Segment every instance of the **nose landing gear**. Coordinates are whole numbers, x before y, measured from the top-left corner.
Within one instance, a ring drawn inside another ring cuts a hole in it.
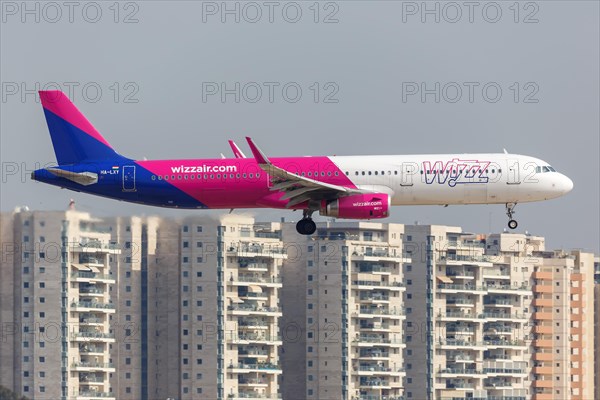
[[[516,229],[518,225],[517,221],[513,219],[513,214],[515,213],[514,208],[516,207],[516,203],[506,203],[506,213],[509,219],[508,223],[508,227],[512,230]]]

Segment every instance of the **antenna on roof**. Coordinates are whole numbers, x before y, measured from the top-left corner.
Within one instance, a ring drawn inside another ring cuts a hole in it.
[[[503,149],[504,154],[508,154],[507,150],[504,148]]]

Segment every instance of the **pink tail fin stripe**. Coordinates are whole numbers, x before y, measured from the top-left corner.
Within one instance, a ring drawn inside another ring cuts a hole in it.
[[[68,98],[66,94],[57,90],[52,90],[50,91],[40,91],[39,93],[42,104],[44,108],[86,133],[110,148],[112,147],[93,126],[85,117]]]

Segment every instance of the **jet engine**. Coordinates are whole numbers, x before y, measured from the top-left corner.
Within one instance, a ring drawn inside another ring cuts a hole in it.
[[[358,194],[341,197],[334,200],[323,200],[319,211],[320,215],[348,219],[375,219],[389,217],[390,199],[390,195],[383,193],[368,193],[366,194]]]

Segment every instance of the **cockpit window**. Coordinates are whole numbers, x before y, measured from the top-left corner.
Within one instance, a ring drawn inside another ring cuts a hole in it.
[[[549,166],[537,166],[536,169],[536,173],[543,173],[552,172],[556,172],[556,171],[553,167]]]

